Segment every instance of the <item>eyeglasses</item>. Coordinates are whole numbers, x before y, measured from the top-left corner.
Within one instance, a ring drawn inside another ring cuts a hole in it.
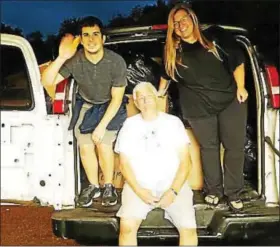
[[[179,29],[180,24],[184,24],[183,25],[187,24],[188,20],[188,16],[184,16],[186,17],[182,17],[179,21],[174,22],[174,27],[175,29]]]
[[[156,95],[150,94],[149,95],[141,96],[137,97],[137,100],[140,101],[144,101],[145,99],[145,101],[153,99],[155,96]]]

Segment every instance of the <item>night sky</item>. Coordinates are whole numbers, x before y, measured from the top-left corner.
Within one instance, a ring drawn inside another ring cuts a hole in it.
[[[40,31],[45,35],[57,33],[61,22],[68,18],[85,16],[90,15],[94,15],[98,17],[106,24],[114,15],[121,14],[125,15],[130,13],[130,10],[137,5],[143,6],[156,4],[156,0],[150,1],[136,1],[131,0],[123,1],[82,1],[78,0],[74,1],[39,1],[33,0],[29,1],[17,0],[19,1],[7,0],[1,0],[1,21],[13,27],[17,27],[22,29],[25,35],[34,31]]]

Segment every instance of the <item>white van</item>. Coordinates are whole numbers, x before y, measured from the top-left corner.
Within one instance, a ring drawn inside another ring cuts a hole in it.
[[[40,82],[40,70],[44,69],[45,65],[38,66],[34,53],[29,43],[22,37],[5,34],[1,34],[1,83],[0,87],[1,127],[1,203],[24,201],[37,201],[43,206],[49,205],[54,207],[56,211],[52,216],[53,230],[56,235],[64,238],[102,240],[117,239],[119,228],[118,219],[115,215],[119,205],[110,209],[99,206],[88,208],[76,208],[75,199],[81,189],[84,179],[84,172],[81,168],[76,142],[72,131],[67,131],[72,111],[72,104],[75,100],[74,94],[76,85],[73,79],[66,79],[54,88],[49,88],[46,93]],[[249,103],[250,126],[254,129],[256,144],[255,175],[252,175],[255,184],[246,183],[250,188],[248,193],[244,193],[245,209],[243,214],[234,214],[225,207],[214,209],[207,208],[203,201],[194,198],[198,228],[199,238],[252,238],[264,233],[276,231],[279,223],[279,169],[280,165],[279,156],[279,127],[280,87],[278,69],[272,64],[268,63],[262,55],[258,53],[257,46],[249,40],[247,31],[241,28],[222,26],[232,31],[243,50],[246,57],[246,86],[250,94]],[[143,54],[147,57],[157,58],[161,56],[166,34],[166,25],[160,25],[137,28],[127,28],[115,29],[108,31],[106,46],[125,56],[124,52],[129,50],[129,54]],[[165,239],[178,237],[178,233],[172,224],[163,219],[162,211],[157,209],[151,212],[140,228],[138,237],[143,239],[156,238]],[[120,193],[123,183],[122,177],[116,166],[115,177],[115,184]],[[130,101],[131,115],[136,110]],[[163,103],[168,105],[166,96]],[[116,164],[118,159],[116,154]]]

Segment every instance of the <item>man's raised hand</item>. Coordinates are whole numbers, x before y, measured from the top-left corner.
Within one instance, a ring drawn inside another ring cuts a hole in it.
[[[73,57],[77,50],[77,48],[80,43],[80,36],[75,37],[71,34],[66,34],[62,39],[60,43],[59,50],[59,57],[66,60],[71,58],[72,57]]]

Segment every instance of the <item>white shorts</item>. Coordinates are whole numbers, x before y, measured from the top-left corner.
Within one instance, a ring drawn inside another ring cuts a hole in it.
[[[176,197],[175,201],[167,208],[165,208],[165,218],[171,221],[177,229],[187,228],[188,229],[192,229],[196,228],[196,223],[195,210],[193,206],[193,193],[188,184],[186,182]],[[156,207],[147,204],[139,198],[129,185],[125,182],[122,193],[122,204],[118,212],[117,211],[117,216],[121,218],[127,218],[146,219],[148,213]]]

